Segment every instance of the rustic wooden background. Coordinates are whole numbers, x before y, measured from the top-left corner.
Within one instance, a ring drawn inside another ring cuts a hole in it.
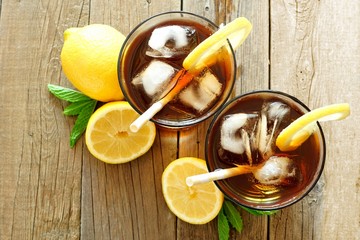
[[[331,122],[322,124],[327,141],[327,162],[322,178],[312,192],[300,202],[269,217],[251,215],[243,211],[244,229],[241,234],[233,234],[231,239],[360,239],[360,165],[359,156],[360,134],[360,2],[337,0],[254,0],[195,0],[146,0],[60,0],[0,0],[0,222],[0,239],[217,239],[216,221],[200,226],[194,226],[177,219],[167,208],[163,199],[160,180],[162,172],[169,162],[181,156],[204,156],[204,137],[209,121],[182,133],[159,130],[153,148],[146,154],[133,162],[121,165],[107,165],[93,158],[87,150],[83,140],[79,141],[74,149],[69,148],[69,133],[75,120],[62,114],[65,103],[54,98],[47,90],[48,83],[71,87],[62,72],[59,58],[63,42],[63,33],[66,28],[94,23],[109,24],[126,34],[141,21],[155,14],[170,10],[183,10],[193,12],[206,17],[218,24],[229,21],[239,16],[246,16],[253,24],[253,32],[237,53],[239,75],[233,96],[249,91],[261,89],[281,90],[297,97],[313,108],[333,103],[350,102],[352,109],[352,116],[342,122]]]

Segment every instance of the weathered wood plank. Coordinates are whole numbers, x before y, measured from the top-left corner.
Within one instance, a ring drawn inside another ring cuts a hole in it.
[[[70,151],[69,144],[69,133],[74,119],[64,117],[62,113],[63,103],[51,96],[47,90],[47,83],[59,83],[61,78],[59,57],[62,44],[62,33],[67,23],[67,13],[82,16],[78,7],[83,1],[43,2],[1,1],[0,35],[0,60],[1,102],[0,128],[1,133],[0,142],[1,147],[0,162],[1,199],[0,204],[0,235],[2,239],[36,239],[63,238],[74,239],[79,238],[81,174],[81,146]]]
[[[269,89],[269,5],[268,1],[233,1],[228,8],[231,19],[241,16],[247,17],[253,25],[252,31],[248,38],[236,52],[237,57],[238,73],[237,81],[235,85],[235,96],[256,90]],[[243,210],[241,212],[244,224],[244,229],[241,234],[236,234],[236,239],[267,239],[268,231],[268,217],[264,216],[255,216]]]
[[[235,86],[235,94],[238,95],[256,90],[260,90],[269,89],[269,74],[270,76],[269,67],[269,58],[270,60],[269,51],[270,47],[269,40],[269,2],[263,0],[261,1],[233,1],[230,8],[231,12],[230,18],[232,19],[239,16],[243,16],[249,19],[253,26],[252,31],[247,39],[237,51],[238,79]]]
[[[357,102],[360,96],[360,25],[360,4],[356,1],[264,1],[186,1],[101,1],[97,0],[55,1],[20,1],[0,0],[0,230],[0,239],[217,239],[216,220],[203,226],[194,226],[178,220],[165,205],[161,190],[161,175],[164,168],[173,160],[182,156],[204,157],[204,139],[210,120],[181,133],[159,129],[154,145],[148,153],[133,162],[120,165],[107,165],[89,155],[82,138],[72,150],[69,146],[69,134],[75,118],[66,117],[61,113],[66,104],[49,94],[46,88],[47,82],[72,87],[62,73],[59,57],[63,41],[63,33],[66,28],[94,23],[109,24],[126,34],[145,18],[164,11],[183,9],[206,17],[217,23],[228,22],[238,16],[246,16],[254,25],[251,36],[237,52],[238,70],[239,74],[233,96],[259,89],[273,89],[285,91],[298,97],[312,108],[336,102],[350,102],[352,109],[351,117],[341,122],[322,124],[327,141],[327,161],[323,176],[313,191],[303,200],[292,207],[282,210],[272,217],[257,217],[241,211],[245,227],[241,234],[232,234],[232,239],[358,239],[360,235],[360,165],[356,158],[360,142],[358,125],[360,112]]]
[[[254,28],[248,40],[236,51],[236,55],[238,70],[237,72],[238,76],[234,88],[234,92],[233,96],[257,89],[267,89],[269,74],[268,70],[269,42],[268,40],[269,36],[268,22],[269,14],[268,3],[265,1],[258,2],[248,1],[199,1],[195,5],[193,1],[184,1],[184,10],[196,13],[206,17],[218,25],[222,23],[227,23],[237,17],[242,16],[246,17],[253,23]],[[201,124],[188,132],[180,132],[181,138],[179,148],[180,156],[193,156],[203,158],[205,146],[205,136],[210,120],[207,123]],[[238,239],[244,238],[247,239],[265,239],[267,235],[267,217],[253,216],[245,211],[241,211],[244,221],[245,228],[241,234],[232,233],[232,237]],[[217,239],[217,232],[216,219],[208,225],[212,225],[212,231],[208,231],[207,235],[201,235],[201,239]],[[194,229],[186,224],[178,224],[183,229],[180,238],[185,238],[194,234]],[[197,230],[205,234],[207,231]]]
[[[169,162],[176,158],[177,148],[177,133],[163,130],[159,130],[157,138],[152,149],[140,158],[129,163],[118,165],[111,165],[105,164],[90,156],[86,156],[84,162],[83,190],[82,201],[82,238],[87,239],[111,238],[120,239],[151,239],[161,237],[165,239],[173,239],[176,231],[175,226],[175,219],[169,211],[162,196],[161,183],[161,177],[163,169],[167,166]]]
[[[100,162],[88,154],[84,154],[82,197],[82,215],[81,235],[83,239],[175,239],[176,229],[176,218],[167,207],[162,195],[161,182],[161,177],[163,170],[172,160],[176,159],[178,142],[177,137],[177,132],[158,129],[155,143],[150,151],[138,159],[126,164],[111,166]],[[163,3],[149,2],[140,3],[113,1],[108,2],[100,1],[91,1],[90,18],[90,23],[101,23],[111,25],[126,35],[139,23],[152,15],[169,10],[180,10],[180,1],[168,1],[165,7]]]
[[[199,125],[191,127],[187,129],[180,131],[179,148],[179,157],[195,157],[199,158],[204,159],[205,137],[205,133],[209,125],[209,121],[205,121],[204,123],[200,123]],[[192,225],[182,221],[183,220],[178,219],[177,224],[177,239],[217,239],[217,223],[216,219],[207,224],[201,225]]]
[[[324,174],[315,188],[305,199],[291,207],[282,211],[270,220],[270,239],[282,238],[287,239],[359,239],[360,230],[359,214],[360,210],[359,199],[359,177],[360,167],[356,159],[357,154],[355,149],[359,142],[358,132],[354,128],[359,119],[356,99],[359,99],[360,55],[359,39],[360,33],[359,19],[360,4],[353,2],[349,4],[341,1],[303,1],[299,2],[289,1],[271,1],[271,88],[288,92],[306,103],[311,109],[336,102],[350,102],[353,108],[352,117],[341,122],[322,124],[327,142],[327,159]],[[348,139],[354,143],[349,145]]]
[[[360,239],[360,165],[358,158],[360,139],[359,133],[360,111],[358,102],[360,97],[360,3],[354,2],[333,1],[331,2],[320,2],[319,9],[319,19],[317,23],[317,36],[318,43],[316,61],[318,67],[315,72],[315,79],[312,84],[314,96],[312,106],[315,107],[327,104],[341,102],[349,102],[352,108],[351,117],[341,122],[322,123],[326,135],[327,143],[327,160],[324,175],[325,186],[324,187],[322,212],[317,221],[315,235],[320,239]]]
[[[196,157],[204,159],[205,138],[205,134],[209,125],[209,121],[204,122],[187,130],[180,132],[179,151],[179,157]],[[178,227],[178,232],[177,239],[217,239],[217,220],[215,219],[208,224],[196,226],[188,224],[178,219],[177,229]],[[221,21],[224,21],[224,17],[225,15],[223,9],[219,9],[218,11],[214,11],[216,8],[216,4],[219,8],[218,1],[196,1],[196,3],[193,1],[189,1],[183,0],[183,10],[189,12],[195,13],[205,17],[217,24]],[[216,18],[218,17],[223,19]]]
[[[314,37],[316,29],[316,20],[319,14],[318,10],[320,3],[315,1],[305,1],[297,3],[288,1],[284,2],[275,1],[271,5],[271,72],[271,89],[284,91],[297,97],[307,104],[311,104],[312,97],[310,95],[312,89],[311,86],[314,79],[315,67],[315,59],[313,54],[318,44]],[[316,222],[315,215],[318,215],[322,205],[321,197],[322,193],[323,180],[322,178],[317,186],[318,191],[314,190],[307,198],[289,208],[283,210],[272,219],[270,227],[270,235],[273,240],[279,237],[294,239],[310,239],[316,237]]]

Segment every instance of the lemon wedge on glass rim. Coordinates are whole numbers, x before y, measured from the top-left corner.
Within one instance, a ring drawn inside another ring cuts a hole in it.
[[[217,51],[227,44],[227,41],[229,41],[233,49],[237,49],[245,40],[248,36],[252,29],[252,25],[245,17],[240,17],[235,19],[229,23],[221,27],[214,33],[209,37],[202,42],[192,51],[189,54],[183,61],[183,67],[187,70],[199,70],[203,68],[208,65],[208,61],[213,58]]]
[[[339,104],[334,104],[318,108],[306,113],[297,119],[284,129],[280,133],[276,140],[276,146],[282,151],[293,151],[309,138],[315,129],[316,121],[320,122],[336,120],[340,120],[346,118],[350,113],[350,107],[348,103],[341,103]]]

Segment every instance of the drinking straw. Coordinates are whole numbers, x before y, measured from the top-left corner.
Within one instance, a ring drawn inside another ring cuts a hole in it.
[[[202,42],[184,59],[183,64],[184,69],[179,71],[180,74],[186,73],[181,77],[175,76],[179,81],[173,89],[163,98],[156,102],[148,109],[136,120],[131,124],[130,129],[131,131],[136,132],[141,128],[141,126],[153,117],[157,113],[177,94],[185,87],[186,87],[196,74],[200,71],[203,66],[210,66],[216,62],[210,57],[216,54],[216,50],[220,49],[227,41],[236,49],[245,41],[252,28],[251,23],[245,18],[239,17],[221,28],[213,34],[213,35]]]
[[[194,77],[194,76],[191,72],[184,69],[181,69],[174,77],[175,81],[177,81],[176,85],[173,87],[167,95],[159,100],[153,104],[143,113],[130,125],[130,129],[132,132],[136,132],[148,121],[157,113],[170,101],[185,87],[187,86]]]
[[[215,170],[215,171],[197,175],[187,177],[186,180],[186,185],[190,187],[194,185],[201,184],[224,179],[243,174],[251,173],[254,169],[255,168],[248,165],[238,165],[240,166],[224,169],[219,169]]]

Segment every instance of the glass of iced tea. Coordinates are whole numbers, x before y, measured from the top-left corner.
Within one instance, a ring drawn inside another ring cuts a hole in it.
[[[126,99],[139,114],[143,113],[155,102],[162,98],[176,83],[172,79],[182,68],[183,60],[197,45],[216,31],[218,27],[206,18],[190,13],[182,12],[167,12],[152,17],[139,24],[128,36],[124,43],[119,57],[118,72],[120,85]],[[159,126],[177,129],[194,125],[212,116],[224,103],[228,98],[232,90],[236,76],[236,66],[234,53],[231,45],[227,44],[214,55],[211,66],[207,66],[179,93],[156,114],[151,120]]]
[[[206,139],[206,158],[209,171],[233,167],[237,165],[250,166],[248,173],[215,182],[221,191],[230,199],[236,203],[246,207],[258,210],[274,210],[289,206],[303,198],[316,184],[323,170],[325,159],[325,140],[320,124],[314,124],[314,132],[302,145],[295,150],[287,152],[281,152],[275,143],[276,139],[280,132],[296,119],[310,110],[308,107],[296,98],[281,92],[270,91],[256,91],[242,95],[231,100],[216,114],[209,128]]]

